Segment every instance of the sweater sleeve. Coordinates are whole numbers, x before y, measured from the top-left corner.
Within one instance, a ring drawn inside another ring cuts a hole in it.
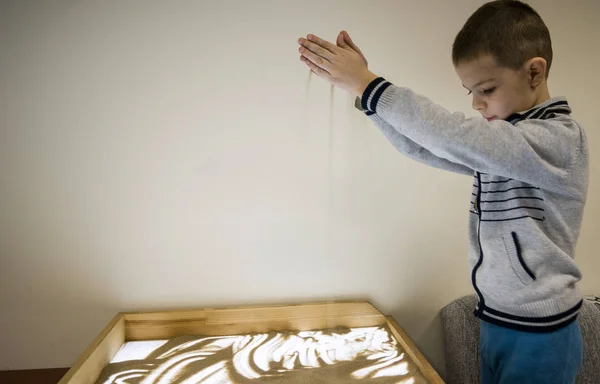
[[[482,118],[467,118],[461,113],[452,113],[424,97],[418,95],[408,88],[394,86],[380,77],[369,85],[361,98],[362,106],[368,116],[377,115],[399,133],[439,157],[482,173],[486,173],[512,178],[556,192],[565,192],[566,182],[580,144],[581,131],[573,120],[555,119],[543,120],[539,119],[523,120],[513,125],[505,120],[497,120],[490,122]]]
[[[400,152],[406,156],[418,162],[437,168],[462,174],[473,176],[475,172],[470,168],[461,164],[455,163],[434,155],[428,150],[401,134],[389,124],[383,120],[380,116],[374,114],[369,117],[373,122],[382,132],[394,147]]]
[[[399,152],[412,159],[423,164],[437,168],[461,174],[472,176],[474,175],[474,170],[461,164],[452,162],[434,155],[429,151],[400,133],[378,115],[369,111],[365,111],[362,106],[363,104],[361,98],[357,97],[355,101],[355,107],[359,110],[366,113],[369,118],[381,131],[388,140]]]

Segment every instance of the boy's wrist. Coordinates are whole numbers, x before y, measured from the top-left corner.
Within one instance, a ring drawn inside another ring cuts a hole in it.
[[[378,76],[371,72],[367,70],[360,78],[354,90],[354,95],[358,97],[362,97],[363,94],[366,89],[374,80],[378,78]]]

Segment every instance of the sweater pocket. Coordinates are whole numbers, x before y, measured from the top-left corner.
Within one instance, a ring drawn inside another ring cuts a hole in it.
[[[523,257],[520,243],[517,234],[511,231],[510,235],[504,235],[503,239],[507,254],[511,267],[518,278],[525,285],[531,284],[536,278],[531,269],[527,266]]]

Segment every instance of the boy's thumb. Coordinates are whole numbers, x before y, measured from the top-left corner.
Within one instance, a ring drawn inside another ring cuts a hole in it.
[[[343,32],[340,32],[341,39],[343,42],[343,46],[347,47],[355,51],[360,51],[356,45],[354,43],[347,32],[345,31],[341,31]]]
[[[344,34],[341,32],[340,32],[337,38],[337,45],[340,47],[348,47],[348,45],[346,41],[345,42]]]

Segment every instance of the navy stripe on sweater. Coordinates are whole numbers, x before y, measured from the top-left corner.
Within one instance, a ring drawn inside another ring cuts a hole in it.
[[[569,114],[572,112],[568,105],[567,101],[561,100],[540,108],[535,108],[521,114],[517,113],[513,114],[506,119],[505,120],[510,122],[514,124],[519,121],[527,119],[534,119],[538,118],[547,111],[558,112]]]
[[[379,84],[385,81],[386,80],[382,77],[378,77],[369,84],[363,93],[362,97],[361,98],[361,105],[363,110],[366,111],[370,111],[374,112],[374,110],[369,107],[368,102],[369,98],[371,94]]]
[[[391,86],[391,83],[387,82],[386,82],[380,86],[375,93],[371,101],[371,110],[375,112],[376,113],[377,112],[376,108],[380,98],[385,90],[390,86]]]

